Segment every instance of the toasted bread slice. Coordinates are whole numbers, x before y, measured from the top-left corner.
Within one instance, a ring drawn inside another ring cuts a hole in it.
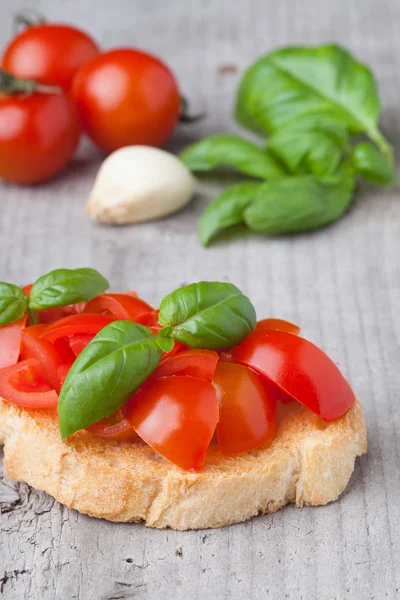
[[[302,406],[292,403],[281,418],[277,434],[272,443],[250,452],[232,457],[223,457],[215,444],[210,446],[206,466],[201,473],[187,472],[164,459],[142,442],[118,442],[106,441],[85,431],[78,432],[65,441],[61,441],[56,416],[44,411],[27,411],[0,400],[0,443],[4,443],[5,472],[11,479],[25,481],[37,489],[46,491],[63,504],[94,517],[123,522],[145,521],[146,525],[159,528],[169,527],[179,530],[219,527],[247,520],[257,514],[274,512],[290,502],[299,506],[325,504],[336,499],[346,486],[352,473],[356,456],[365,453],[367,448],[366,429],[362,408],[358,400],[349,412],[335,422],[325,423]]]

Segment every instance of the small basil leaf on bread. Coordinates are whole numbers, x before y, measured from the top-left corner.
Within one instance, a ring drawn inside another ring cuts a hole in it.
[[[159,315],[159,324],[172,327],[172,335],[175,340],[192,347],[200,347],[212,349],[228,347],[239,343],[250,333],[254,330],[256,323],[256,315],[254,307],[248,298],[233,284],[220,282],[200,282],[185,286],[173,292],[161,301]]]
[[[90,268],[80,268],[76,269],[58,269],[45,274],[36,281],[31,289],[29,307],[35,310],[41,310],[58,306],[63,306],[88,301],[102,293],[109,288],[109,283],[97,270]]]
[[[160,361],[162,353],[155,336],[144,326],[128,321],[115,321],[102,329],[79,355],[73,364],[62,387],[59,398],[58,408],[61,435],[64,439],[73,433],[90,425],[110,415],[123,405],[133,393],[153,371]]]

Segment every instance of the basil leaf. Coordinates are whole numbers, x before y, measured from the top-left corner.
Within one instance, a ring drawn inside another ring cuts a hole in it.
[[[88,426],[113,413],[127,401],[130,396],[158,365],[161,357],[161,351],[153,334],[144,326],[127,321],[115,321],[101,330],[79,355],[73,364],[61,389],[58,406],[61,434],[63,439],[75,432]]]
[[[301,127],[287,127],[276,132],[269,138],[267,148],[283,162],[291,173],[309,173],[317,175],[333,174],[340,165],[344,150],[347,146],[347,131],[343,128],[325,128],[318,126],[308,129]]]
[[[204,246],[208,245],[212,237],[221,229],[234,225],[243,221],[243,214],[245,209],[254,199],[259,189],[262,184],[254,182],[243,182],[230,187],[221,194],[209,204],[201,216],[199,224],[199,233],[201,242]]]
[[[269,234],[281,234],[316,229],[337,220],[345,211],[351,202],[354,185],[354,176],[349,173],[340,172],[337,176],[315,177],[311,175],[300,175],[272,181],[262,185],[254,201],[244,212],[244,220],[250,229]]]
[[[0,326],[15,322],[16,321],[23,317],[27,310],[29,299],[21,289],[17,285],[0,282]]]
[[[165,327],[160,329],[157,336],[157,342],[161,349],[166,352],[170,352],[173,348],[175,343],[172,337],[172,327]]]
[[[255,310],[249,299],[235,286],[229,283],[211,282],[200,282],[183,287],[175,291],[163,299],[160,305],[159,318],[159,324],[171,326],[173,338],[191,347],[216,348],[228,347],[240,342],[255,328],[256,320]]]
[[[252,130],[270,133],[306,117],[310,119],[332,119],[341,121],[352,133],[365,132],[379,147],[384,154],[391,156],[390,145],[380,132],[377,125],[380,109],[377,87],[371,71],[352,57],[350,53],[335,44],[316,47],[285,47],[263,57],[249,68],[242,79],[239,88],[236,106],[236,117],[239,122]]]
[[[91,268],[79,268],[74,270],[68,269],[58,269],[42,276],[35,282],[31,290],[29,306],[35,310],[39,310],[59,306],[63,306],[88,301],[108,289],[109,285],[108,281],[97,271]]]
[[[360,143],[353,149],[353,157],[356,168],[359,174],[369,181],[380,184],[389,184],[394,182],[396,178],[393,169],[387,160],[376,147],[369,143]]]
[[[282,176],[285,172],[278,160],[256,145],[235,135],[229,135],[217,134],[204,139],[188,147],[180,154],[180,158],[188,168],[194,171],[206,171],[221,167],[231,167],[243,173],[257,178],[266,179]]]

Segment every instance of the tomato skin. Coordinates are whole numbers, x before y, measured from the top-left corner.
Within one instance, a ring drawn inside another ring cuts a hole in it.
[[[45,23],[29,27],[17,34],[5,50],[2,60],[2,68],[11,73],[16,77],[32,79],[41,83],[57,85],[65,89],[69,89],[75,74],[80,67],[99,52],[97,44],[84,32],[74,27],[58,24]]]
[[[156,379],[152,385],[144,386],[128,401],[128,418],[138,435],[149,445],[166,458],[183,469],[197,471],[201,470],[204,465],[208,446],[213,436],[218,419],[218,403],[215,390],[211,383],[204,380],[191,377],[176,376]]]
[[[72,365],[72,363],[61,364],[57,369],[57,373],[59,380],[60,388],[63,384],[65,380]]]
[[[61,339],[52,344],[48,340],[41,337],[41,335],[47,327],[43,324],[38,324],[27,328],[22,331],[21,348],[21,356],[22,360],[34,358],[40,365],[42,374],[47,383],[58,392],[60,391],[60,385],[59,376],[57,371],[60,366],[66,363],[72,362],[75,358],[68,345],[65,341]]]
[[[160,377],[177,376],[189,376],[210,381],[212,380],[219,359],[217,351],[205,349],[195,349],[191,348],[182,350],[171,356],[163,360],[152,374],[150,379],[155,379]]]
[[[135,321],[141,316],[153,310],[152,307],[142,300],[129,294],[113,293],[108,294],[103,294],[96,297],[87,303],[83,312],[95,314],[107,312],[112,314],[117,319]]]
[[[172,133],[178,121],[180,112],[180,98],[177,83],[169,68],[160,60],[146,53],[128,48],[121,48],[98,54],[79,69],[73,81],[72,93],[79,110],[85,131],[94,142],[107,153],[129,145],[139,145],[162,146]]]
[[[326,421],[331,421],[341,416],[351,408],[355,401],[354,393],[336,365],[322,350],[307,340],[296,335],[287,332],[270,330],[271,331],[255,331],[245,338],[237,348],[235,354],[235,361],[249,366],[263,374],[283,392],[303,404]]]
[[[216,390],[219,403],[220,417],[217,427],[217,436],[220,449],[223,454],[228,455],[249,451],[264,444],[275,436],[276,430],[276,400],[272,392],[264,386],[258,374],[245,366],[229,362],[219,362],[213,378],[213,383]]]
[[[290,332],[288,333],[299,334],[301,330],[298,326],[288,321],[281,319],[270,318],[266,318],[257,322],[256,327],[256,331],[276,330]]]
[[[54,323],[48,325],[41,335],[44,338],[53,343],[60,338],[72,336],[76,334],[96,334],[107,325],[115,320],[114,317],[107,315],[102,315],[78,314],[65,317]]]
[[[13,404],[27,408],[48,408],[56,406],[58,401],[58,396],[55,390],[51,388],[47,382],[45,382],[41,374],[39,363],[34,359],[28,359],[17,364],[0,370],[0,397]]]
[[[81,130],[78,113],[71,99],[65,94],[61,92],[56,94],[42,93],[35,93],[28,95],[0,96],[0,176],[7,181],[22,184],[35,184],[49,179],[59,173],[66,165],[72,156],[79,141]]]
[[[88,344],[93,339],[94,335],[90,334],[76,334],[68,337],[68,342],[69,340],[69,345],[73,353],[76,357],[83,351]]]
[[[22,333],[21,332],[23,327],[25,327],[26,319],[26,315],[19,320],[11,324],[0,327],[0,368],[11,366],[16,364],[19,359]]]
[[[100,437],[115,441],[128,441],[137,438],[137,434],[126,417],[127,415],[127,406],[125,405],[110,416],[103,419],[89,426],[86,430]]]

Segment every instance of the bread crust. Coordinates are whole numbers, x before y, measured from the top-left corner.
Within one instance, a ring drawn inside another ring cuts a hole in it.
[[[103,440],[85,431],[78,432],[63,442],[60,438],[57,420],[52,413],[44,411],[30,411],[11,405],[0,399],[0,443],[4,444],[4,472],[12,479],[26,482],[37,489],[45,491],[63,504],[94,517],[121,522],[144,522],[151,527],[162,528],[169,527],[180,530],[220,527],[247,520],[255,515],[274,512],[290,502],[298,506],[326,504],[336,499],[346,486],[353,471],[355,458],[367,451],[366,427],[362,407],[358,400],[342,418],[327,424],[297,403],[281,418],[277,434],[273,442],[256,450],[233,457],[223,457],[216,446],[211,445],[205,469],[200,473],[187,472],[165,460],[141,441],[124,443]]]

